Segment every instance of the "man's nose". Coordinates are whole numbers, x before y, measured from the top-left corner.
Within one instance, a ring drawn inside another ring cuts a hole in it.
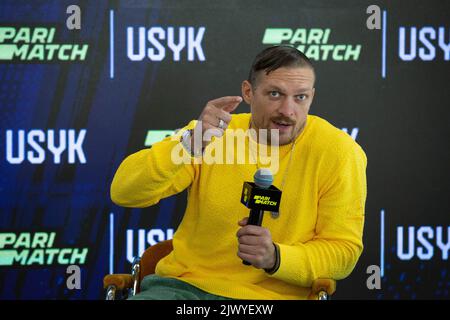
[[[285,117],[292,118],[294,115],[295,107],[295,103],[290,97],[286,97],[286,98],[282,100],[281,104],[278,109],[279,114],[284,116]]]

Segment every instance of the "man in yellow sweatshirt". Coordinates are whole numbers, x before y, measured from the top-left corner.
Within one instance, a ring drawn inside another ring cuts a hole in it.
[[[306,56],[294,48],[286,46],[276,46],[264,50],[255,57],[248,79],[242,82],[242,96],[251,109],[251,113],[230,114],[243,101],[241,97],[223,97],[208,102],[197,121],[192,121],[175,135],[127,157],[116,172],[111,187],[111,199],[118,205],[128,207],[146,207],[156,204],[161,199],[188,189],[187,207],[182,221],[173,237],[173,251],[159,262],[154,275],[145,278],[142,284],[143,291],[134,297],[145,299],[304,299],[308,296],[313,280],[319,278],[343,279],[351,273],[363,249],[362,239],[366,193],[366,157],[364,151],[350,136],[319,117],[308,114],[315,92],[315,75],[313,66]],[[243,181],[252,181],[256,169],[266,166],[270,162],[274,178],[273,185],[282,191],[279,213],[266,213],[261,226],[247,225],[248,210],[240,201]],[[242,144],[229,144],[235,137],[230,134],[250,130],[269,130],[267,139],[249,134]],[[270,157],[258,152],[254,158],[254,150],[261,150],[270,146]],[[242,150],[246,152],[245,161],[239,161],[239,154]],[[194,139],[197,132],[204,138],[199,142]],[[242,260],[248,261],[251,265],[243,265]]]

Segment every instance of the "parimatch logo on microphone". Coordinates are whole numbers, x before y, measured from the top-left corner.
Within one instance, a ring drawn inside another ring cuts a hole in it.
[[[56,27],[47,27],[43,26],[35,27],[28,27],[0,26],[0,62],[39,62],[74,61],[85,61],[90,45],[78,43],[74,44],[62,43],[58,43],[55,39],[57,32]]]
[[[276,206],[278,202],[279,201],[272,201],[270,196],[265,196],[255,195],[253,199],[254,199],[254,203],[257,204],[265,205]]]

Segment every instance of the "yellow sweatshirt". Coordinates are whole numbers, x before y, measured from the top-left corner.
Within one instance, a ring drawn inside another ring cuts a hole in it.
[[[289,161],[292,144],[279,146],[279,170],[274,176],[273,185],[282,190],[280,216],[274,220],[268,212],[264,217],[262,226],[270,230],[273,241],[279,245],[281,262],[278,270],[272,276],[260,269],[244,265],[237,255],[238,245],[236,234],[239,228],[238,221],[249,215],[249,211],[240,201],[243,181],[253,181],[256,164],[220,164],[173,163],[172,158],[174,148],[180,148],[179,139],[169,137],[147,149],[142,150],[127,157],[122,163],[116,173],[111,186],[111,199],[118,205],[128,207],[146,207],[158,203],[160,199],[176,194],[188,188],[187,207],[182,221],[173,237],[174,251],[158,263],[156,273],[161,276],[175,277],[213,294],[239,299],[305,299],[309,293],[312,281],[317,278],[331,278],[339,280],[348,276],[353,269],[363,249],[362,239],[366,193],[366,154],[350,136],[319,117],[308,114],[305,128],[296,139],[291,161]],[[228,129],[248,129],[251,114],[233,114]],[[191,121],[184,129],[193,127],[196,121]],[[214,140],[213,144],[227,137],[227,132],[222,138]],[[281,189],[284,176],[286,181]]]

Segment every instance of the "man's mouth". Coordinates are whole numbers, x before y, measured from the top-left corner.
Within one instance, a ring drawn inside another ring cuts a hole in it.
[[[290,122],[289,122],[281,120],[273,120],[271,121],[275,129],[279,129],[281,131],[285,131],[292,127],[294,125]]]

